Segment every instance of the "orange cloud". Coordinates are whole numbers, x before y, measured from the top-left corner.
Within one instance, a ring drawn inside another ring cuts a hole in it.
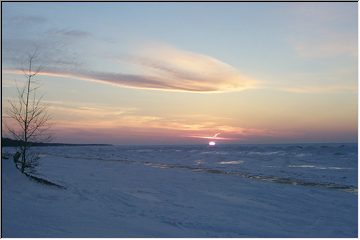
[[[186,136],[190,138],[205,139],[213,140],[226,141],[232,141],[241,140],[245,139],[249,137],[264,136],[272,136],[276,134],[272,131],[264,129],[260,129],[244,128],[228,126],[216,126],[218,127],[212,129],[208,129],[205,131],[201,131],[202,134],[192,135]],[[211,136],[208,136],[210,135],[203,132],[213,132],[214,130],[215,129],[222,130],[222,132],[217,133]],[[223,136],[219,137],[220,133]]]
[[[219,60],[209,56],[181,50],[166,46],[159,46],[150,48],[143,52],[142,56],[130,56],[119,58],[136,65],[141,74],[128,74],[120,72],[105,72],[80,69],[75,70],[59,69],[49,67],[39,75],[67,78],[70,78],[114,85],[120,87],[138,88],[171,91],[200,92],[218,92],[243,90],[253,88],[257,82],[249,78],[239,72],[233,67]],[[4,69],[3,72],[9,73],[22,74],[22,71],[14,69]]]
[[[132,132],[135,134],[153,134],[155,139],[157,135],[166,136],[170,136],[174,138],[189,139],[189,141],[198,141],[202,139],[225,140],[236,140],[243,139],[249,136],[268,135],[268,131],[257,129],[250,129],[240,128],[231,124],[231,119],[204,115],[184,116],[166,116],[144,115],[139,109],[129,108],[112,107],[99,105],[91,105],[87,106],[60,102],[51,102],[49,109],[54,118],[52,123],[55,136],[60,134],[62,137],[67,131],[69,135],[76,132],[108,133],[109,137],[126,129],[126,132]]]
[[[141,49],[138,54],[126,57],[125,60],[129,61],[138,66],[139,70],[144,72],[149,75],[155,76],[165,84],[175,89],[205,92],[232,91],[239,90],[243,90],[256,87],[257,82],[241,73],[232,66],[217,59],[206,55],[195,53],[174,48],[170,46],[162,44],[153,44]]]

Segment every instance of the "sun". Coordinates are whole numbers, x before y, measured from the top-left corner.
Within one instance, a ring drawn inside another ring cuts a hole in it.
[[[209,146],[215,146],[217,144],[213,141],[210,141],[209,144]]]

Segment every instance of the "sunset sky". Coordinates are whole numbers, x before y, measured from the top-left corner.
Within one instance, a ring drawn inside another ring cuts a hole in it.
[[[211,137],[221,143],[357,142],[357,65],[357,3],[86,3],[3,3],[2,30],[3,52],[2,87],[3,121],[7,100],[16,98],[16,82],[20,83],[25,79],[20,69],[26,55],[38,48],[38,63],[45,67],[38,78],[42,85],[38,92],[44,93],[52,117],[54,141],[72,143],[153,144],[180,144],[207,143]]]

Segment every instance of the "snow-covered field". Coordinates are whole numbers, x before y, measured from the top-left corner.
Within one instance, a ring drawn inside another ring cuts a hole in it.
[[[218,145],[213,147],[197,145],[193,146],[100,146],[74,147],[40,147],[35,149],[42,154],[37,175],[67,187],[65,190],[33,182],[18,172],[11,159],[2,159],[2,230],[3,237],[357,237],[357,157],[358,153],[357,144],[306,144],[301,145]],[[4,152],[11,153],[14,148],[4,148]]]

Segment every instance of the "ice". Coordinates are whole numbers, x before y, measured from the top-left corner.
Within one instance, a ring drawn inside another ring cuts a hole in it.
[[[67,187],[66,191],[31,181],[16,170],[11,159],[2,159],[3,189],[3,237],[357,237],[357,144],[250,145],[217,145],[213,147],[198,145],[168,146],[90,146],[68,147],[39,147],[34,149],[41,154],[37,175]],[[4,148],[4,152],[13,154],[14,148]]]
[[[238,160],[236,161],[222,161],[218,163],[220,164],[239,164],[244,163],[244,161]]]

